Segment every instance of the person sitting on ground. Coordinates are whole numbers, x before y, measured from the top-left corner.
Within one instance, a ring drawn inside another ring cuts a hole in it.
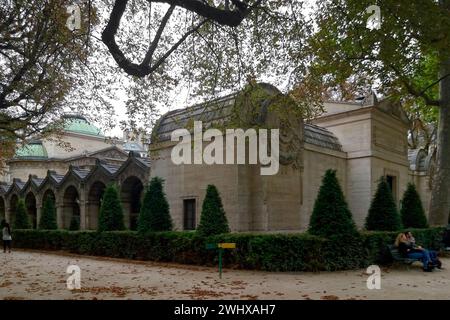
[[[12,239],[10,226],[6,221],[4,224],[3,222],[2,236],[4,251],[4,253],[6,253],[6,249],[7,247],[10,254],[11,252],[11,245]]]
[[[438,257],[437,251],[424,248],[419,245],[416,244],[416,241],[411,232],[407,231],[405,234],[408,243],[412,248],[416,250],[427,251],[431,259],[433,266],[438,268],[440,269],[442,268],[442,264]]]
[[[420,260],[423,264],[423,270],[426,272],[431,272],[433,269],[433,265],[428,251],[414,249],[408,241],[405,233],[399,233],[395,241],[395,245],[398,249],[400,254],[405,258],[416,259]]]

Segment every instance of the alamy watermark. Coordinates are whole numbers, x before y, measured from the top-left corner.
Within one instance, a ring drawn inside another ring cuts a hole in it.
[[[77,290],[81,289],[81,270],[79,266],[77,265],[69,265],[66,270],[66,273],[70,274],[66,282],[67,288],[69,290]]]
[[[225,134],[218,129],[211,128],[203,132],[202,121],[195,121],[193,131],[193,139],[189,130],[185,129],[178,129],[173,131],[171,135],[171,140],[179,143],[173,147],[171,154],[171,160],[175,165],[188,164],[205,164],[209,165],[216,164],[261,164],[260,175],[274,175],[278,173],[279,167],[279,129],[248,129],[244,131],[243,129],[226,129]],[[203,141],[210,142],[203,148]],[[245,149],[248,141],[248,150]],[[269,141],[269,130],[270,132],[270,144]],[[194,147],[192,149],[192,138]]]
[[[370,275],[367,280],[367,287],[370,291],[375,289],[380,290],[381,288],[381,270],[379,266],[377,265],[371,265],[367,268],[366,273]]]
[[[69,16],[67,19],[66,24],[67,28],[72,31],[80,30],[81,28],[81,10],[79,5],[77,4],[73,4],[67,7],[67,14],[68,12]]]
[[[367,20],[366,27],[371,30],[375,29],[380,31],[382,22],[381,14],[381,10],[379,6],[375,5],[372,5],[368,7],[367,6],[366,11],[367,13],[371,14]]]

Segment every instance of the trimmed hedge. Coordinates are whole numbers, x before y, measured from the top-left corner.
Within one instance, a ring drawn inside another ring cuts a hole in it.
[[[109,232],[50,230],[13,230],[14,247],[47,250],[63,250],[78,254],[142,260],[169,262],[188,264],[217,266],[217,251],[206,249],[206,243],[235,242],[238,248],[224,251],[224,265],[232,268],[251,269],[273,271],[302,271],[341,270],[365,267],[371,264],[388,262],[385,250],[386,245],[393,243],[397,232],[370,232],[362,233],[360,237],[355,237],[353,244],[346,244],[345,257],[337,248],[341,245],[332,241],[305,233],[299,234],[243,234],[233,233],[201,238],[194,232],[166,232],[142,234],[131,231],[113,231]],[[443,228],[434,228],[430,229],[411,229],[418,243],[426,247],[435,249],[440,248],[440,241]]]

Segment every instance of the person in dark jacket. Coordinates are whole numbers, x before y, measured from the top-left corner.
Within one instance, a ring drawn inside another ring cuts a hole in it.
[[[394,245],[398,248],[399,252],[403,257],[413,259],[419,259],[423,264],[423,270],[426,272],[431,272],[433,269],[433,264],[428,251],[413,248],[413,247],[408,241],[405,233],[400,233],[397,237]]]

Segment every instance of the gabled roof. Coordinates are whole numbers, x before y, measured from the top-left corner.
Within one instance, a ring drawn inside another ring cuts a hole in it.
[[[76,167],[72,167],[72,170],[75,175],[80,179],[83,180],[88,176],[91,171],[92,170],[87,169],[83,169]]]
[[[49,170],[47,174],[47,176],[57,184],[59,184],[62,180],[64,177],[64,175],[57,174],[55,171],[51,171]]]
[[[150,158],[144,158],[137,155],[132,152],[130,152],[127,161],[122,164],[119,169],[116,173],[118,175],[126,169],[131,163],[135,163],[136,164],[141,168],[146,171],[150,169],[151,167],[151,163]]]
[[[113,165],[104,163],[99,163],[99,167],[100,167],[110,174],[111,176],[115,175],[115,174],[120,168],[120,166]]]
[[[0,184],[0,194],[5,194],[9,192],[12,187],[12,184]]]

